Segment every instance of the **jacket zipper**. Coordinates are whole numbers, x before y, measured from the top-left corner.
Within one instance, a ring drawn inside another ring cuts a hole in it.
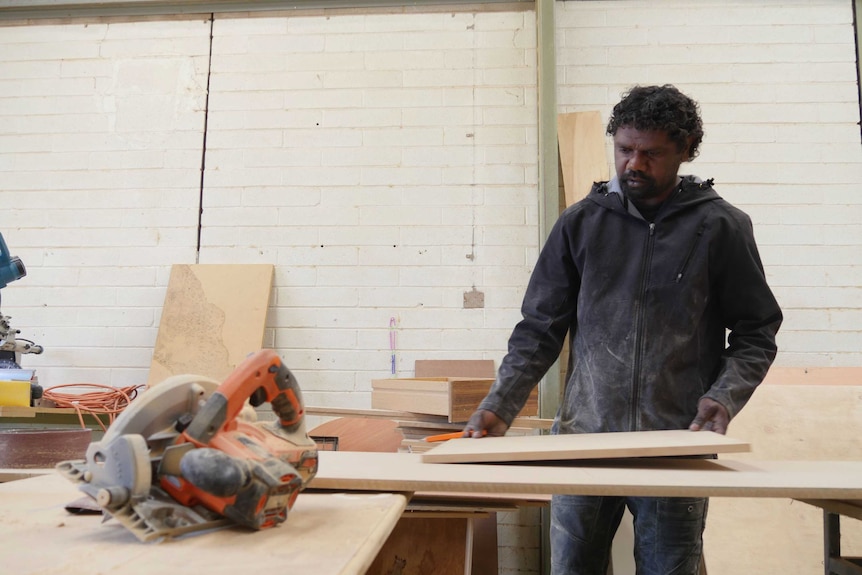
[[[705,219],[700,225],[697,231],[696,236],[675,279],[675,283],[680,283],[686,271],[696,249],[705,231],[706,224]]]
[[[641,274],[638,301],[638,308],[635,329],[635,356],[633,364],[632,380],[631,425],[633,431],[639,430],[640,426],[638,411],[640,383],[641,378],[639,376],[642,361],[644,342],[644,322],[645,310],[644,301],[646,294],[647,277],[652,257],[654,240],[655,223],[650,222]]]

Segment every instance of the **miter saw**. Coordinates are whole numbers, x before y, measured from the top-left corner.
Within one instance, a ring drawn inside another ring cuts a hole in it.
[[[18,356],[29,353],[40,354],[43,350],[42,346],[36,344],[31,341],[15,337],[21,330],[12,329],[10,323],[11,317],[0,314],[0,368],[18,368]],[[26,269],[20,258],[11,256],[1,233],[0,235],[0,289],[4,288],[7,284],[22,278],[26,275]]]
[[[120,414],[98,442],[90,443],[84,460],[59,462],[56,469],[96,501],[107,517],[112,516],[145,542],[235,523],[253,529],[272,528],[284,522],[297,497],[317,472],[317,448],[306,432],[301,391],[295,378],[273,350],[264,349],[248,357],[221,384],[211,379],[195,375],[174,376],[145,391]],[[278,421],[256,421],[253,408],[269,401]]]

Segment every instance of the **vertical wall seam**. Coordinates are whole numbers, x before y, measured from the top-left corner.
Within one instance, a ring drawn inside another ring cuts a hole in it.
[[[200,263],[203,205],[207,144],[210,85],[212,71],[213,49],[213,35],[215,14],[211,13],[210,19],[209,50],[207,68],[207,77],[205,94],[204,115],[201,157],[199,188],[199,199],[197,229],[197,237],[195,255],[195,264]]]
[[[860,50],[860,24],[859,17],[862,6],[862,0],[855,0],[852,4],[852,16],[854,28],[854,39],[856,51],[857,97],[857,104],[860,117],[857,123],[860,127],[860,142],[862,142],[862,50]]]

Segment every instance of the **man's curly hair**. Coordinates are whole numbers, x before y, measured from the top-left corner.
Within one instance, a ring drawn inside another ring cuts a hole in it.
[[[676,87],[668,84],[662,86],[635,86],[625,93],[619,103],[614,106],[606,131],[612,137],[620,127],[629,127],[642,131],[663,131],[667,133],[670,140],[676,143],[681,151],[692,138],[688,151],[690,161],[698,155],[698,149],[704,134],[698,104],[693,100],[679,91]]]

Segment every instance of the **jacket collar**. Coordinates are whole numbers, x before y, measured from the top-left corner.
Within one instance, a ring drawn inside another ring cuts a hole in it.
[[[718,193],[712,188],[713,178],[705,181],[694,175],[682,175],[679,187],[666,201],[662,211],[666,215],[667,213],[679,211],[704,202],[719,199]],[[610,181],[594,183],[590,194],[587,197],[596,203],[614,211],[625,211],[638,218],[643,218],[631,202],[626,201],[617,177],[615,175]]]

